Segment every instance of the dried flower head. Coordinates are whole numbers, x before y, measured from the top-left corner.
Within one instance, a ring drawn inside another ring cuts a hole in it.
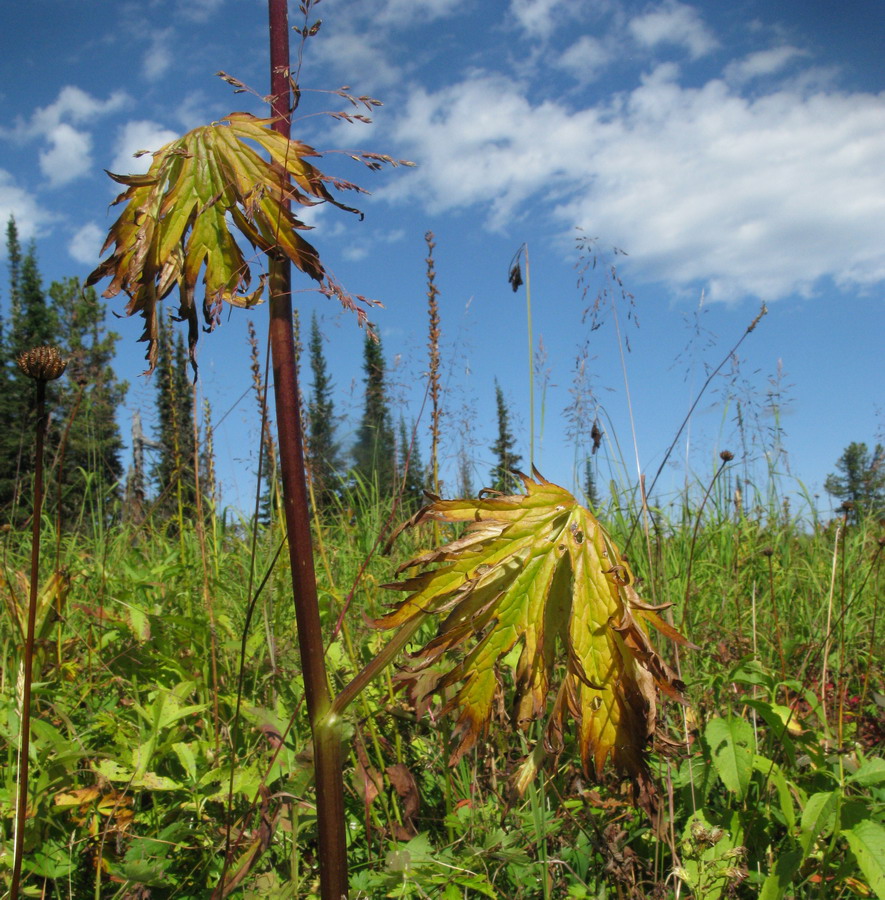
[[[720,452],[720,459],[724,462],[731,462],[734,458],[734,453],[729,450],[724,450]]]
[[[53,346],[40,346],[21,353],[16,360],[21,371],[27,376],[35,380],[45,382],[58,379],[64,373],[67,363],[58,348]]]

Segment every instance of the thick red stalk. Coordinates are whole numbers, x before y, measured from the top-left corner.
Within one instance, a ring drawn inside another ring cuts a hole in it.
[[[325,651],[320,620],[311,538],[292,318],[291,265],[282,255],[270,254],[270,338],[284,507],[293,584],[296,620],[306,703],[313,736],[318,824],[318,851],[322,900],[341,900],[348,896],[348,887],[340,731],[330,713],[331,698],[325,665]],[[286,0],[269,0],[270,51],[272,110],[277,119],[273,129],[289,138],[291,124],[289,62],[289,33]]]

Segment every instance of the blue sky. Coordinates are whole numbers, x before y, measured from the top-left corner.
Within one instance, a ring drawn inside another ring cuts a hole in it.
[[[616,0],[376,0],[323,0],[314,10],[323,27],[305,46],[302,82],[305,92],[294,134],[326,153],[321,165],[366,187],[363,223],[331,207],[312,212],[313,241],[340,282],[385,304],[371,314],[382,336],[394,398],[418,416],[426,367],[425,232],[434,231],[443,330],[446,421],[444,476],[454,486],[454,461],[463,444],[474,464],[476,487],[486,482],[495,432],[494,379],[505,389],[524,461],[530,453],[525,293],[511,293],[507,265],[524,242],[530,257],[535,349],[544,348],[536,392],[536,463],[546,477],[570,487],[594,416],[607,433],[595,462],[599,483],[636,481],[637,466],[652,477],[699,387],[766,303],[769,312],[711,384],[661,481],[663,496],[691,478],[707,479],[722,449],[748,453],[747,471],[763,474],[767,452],[792,488],[798,478],[814,495],[848,442],[885,440],[885,66],[881,52],[885,7],[879,0],[785,0],[683,3]],[[136,171],[146,163],[131,156],[239,108],[261,113],[260,104],[213,76],[222,69],[264,93],[268,88],[266,4],[257,0],[156,0],[139,3],[34,1],[4,10],[5,49],[0,61],[0,221],[14,213],[24,240],[34,238],[45,279],[87,274],[96,264],[116,188],[102,170]],[[222,422],[217,447],[227,503],[246,506],[252,493],[258,430],[249,384],[246,319],[264,331],[265,310],[236,311],[200,344],[200,388]],[[362,400],[361,337],[354,320],[301,283],[297,301],[306,323],[314,309],[321,315],[344,445],[352,442]],[[149,422],[154,386],[144,378],[138,321],[114,320],[121,341],[119,371],[132,385],[122,424],[139,408]],[[332,91],[342,85],[383,100],[370,125],[347,124],[319,114],[345,108]],[[584,311],[607,282],[611,262],[633,301],[604,306],[597,330]],[[335,150],[378,151],[417,162],[416,168],[371,173]],[[579,235],[595,239],[599,264],[578,287]],[[565,414],[577,391],[583,400],[577,437]],[[418,429],[424,459],[428,444],[426,413]]]

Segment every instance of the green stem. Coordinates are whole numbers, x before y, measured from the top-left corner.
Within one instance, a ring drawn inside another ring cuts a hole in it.
[[[530,414],[530,471],[534,471],[534,456],[535,442],[534,438],[535,426],[534,378],[532,313],[531,302],[530,267],[528,245],[524,243],[523,248],[525,259],[526,281],[525,280],[526,292],[527,324],[528,344],[529,384]]]

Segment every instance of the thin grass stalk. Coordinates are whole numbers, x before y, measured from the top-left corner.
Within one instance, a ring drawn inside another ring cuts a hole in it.
[[[438,301],[439,291],[435,284],[435,267],[433,253],[435,245],[433,232],[429,231],[424,235],[428,250],[426,261],[427,269],[427,289],[429,324],[429,337],[428,341],[429,357],[429,379],[431,406],[431,454],[430,461],[431,483],[433,493],[439,495],[439,455],[438,451],[440,432],[441,411],[440,404],[440,380],[439,376],[440,358],[439,346],[441,333]]]
[[[745,331],[715,369],[711,371],[695,398],[675,435],[662,460],[648,490],[648,494],[652,494],[659,478],[664,470],[669,459],[682,433],[689,424],[692,416],[706,390],[728,361],[735,354],[742,343],[755,329],[761,320],[767,313],[767,307],[763,304],[760,311],[747,327]],[[638,521],[635,520],[625,543],[623,553],[628,552]],[[746,453],[743,457],[746,461]]]
[[[832,616],[836,575],[838,562],[840,539],[845,526],[844,521],[837,526],[834,542],[832,558],[830,583],[827,600],[827,617],[821,663],[820,694],[821,708],[824,718],[824,723],[828,725],[826,690],[825,691],[831,638]]]
[[[534,355],[531,296],[530,273],[530,263],[528,245],[524,243],[523,248],[525,260],[526,280],[526,301],[528,349],[529,391],[530,413],[530,470],[534,470],[535,430],[534,376],[534,367],[533,363]]]
[[[684,630],[689,606],[692,570],[698,534],[703,515],[703,511],[714,485],[722,471],[733,458],[733,454],[729,451],[721,451],[721,463],[714,474],[707,488],[699,508],[697,512],[690,545],[686,574],[686,584],[681,621],[680,622],[680,630]]]
[[[212,683],[212,700],[215,752],[219,752],[221,727],[220,723],[217,640],[217,627],[212,594],[209,584],[209,574],[202,487],[200,473],[198,419],[198,398],[196,384],[193,388],[193,460],[195,482],[196,528],[201,564],[203,602],[209,617],[210,641],[210,664]]]

